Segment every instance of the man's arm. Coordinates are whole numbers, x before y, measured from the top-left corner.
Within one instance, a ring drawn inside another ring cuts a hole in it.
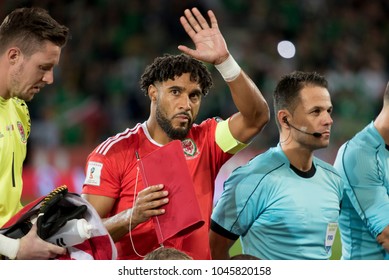
[[[378,235],[376,239],[379,244],[389,253],[389,225],[387,226],[386,226],[382,232]]]
[[[41,239],[37,234],[37,226],[38,225],[34,224],[30,231],[24,236],[20,239],[14,239],[7,237],[3,235],[0,235],[0,254],[7,257],[11,259],[26,260],[43,260],[50,259],[55,257],[66,253],[66,249],[53,244],[47,242]]]
[[[225,79],[230,89],[233,100],[239,112],[231,117],[229,124],[230,130],[235,139],[243,143],[249,142],[255,135],[259,133],[268,122],[270,118],[268,104],[255,84],[240,68],[229,52],[225,41],[219,29],[215,15],[212,11],[208,11],[208,15],[211,23],[211,28],[196,7],[191,10],[187,9],[184,13],[180,20],[183,27],[194,43],[196,49],[194,50],[182,45],[178,46],[179,50],[201,61],[214,64]]]
[[[229,259],[230,259],[229,251],[232,246],[235,242],[237,240],[233,240],[225,237],[217,233],[211,229],[209,234],[211,251],[212,259],[216,260]]]
[[[345,193],[348,197],[352,205],[372,235],[376,237],[380,234],[385,231],[389,223],[389,200],[387,190],[380,170],[383,170],[384,166],[378,166],[377,161],[377,155],[371,151],[368,146],[361,146],[359,142],[354,142],[351,140],[347,146],[343,146],[339,151],[335,160],[334,165],[344,179],[344,187]]]
[[[134,229],[138,225],[146,221],[152,216],[161,215],[165,213],[164,209],[160,207],[168,203],[169,199],[167,198],[168,192],[163,189],[163,185],[154,185],[156,186],[151,186],[139,192],[134,206],[117,214],[114,216],[106,218],[113,208],[115,202],[114,198],[104,196],[87,194],[82,194],[82,197],[86,199],[96,210],[103,219],[104,224],[112,238],[115,242],[121,239],[124,235],[128,233],[130,229]]]

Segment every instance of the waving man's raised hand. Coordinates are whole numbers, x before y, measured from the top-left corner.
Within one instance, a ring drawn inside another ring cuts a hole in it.
[[[214,64],[219,64],[228,58],[229,54],[225,40],[219,29],[216,17],[212,11],[208,11],[211,27],[197,8],[190,9],[192,10],[187,9],[184,11],[184,15],[179,19],[186,32],[192,40],[195,45],[195,50],[183,45],[178,46],[179,50],[201,61]]]

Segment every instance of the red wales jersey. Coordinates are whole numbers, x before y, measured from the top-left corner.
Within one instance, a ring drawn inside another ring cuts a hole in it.
[[[138,192],[144,188],[140,174],[138,172],[136,150],[141,158],[162,146],[152,139],[147,130],[145,122],[109,138],[101,144],[89,155],[86,167],[86,177],[82,193],[87,194],[100,195],[114,198],[116,202],[109,216],[113,216],[122,211],[132,207]],[[193,125],[186,139],[182,141],[182,145],[186,160],[195,188],[196,195],[205,224],[184,238],[173,238],[165,242],[165,246],[174,247],[187,253],[195,259],[210,259],[209,235],[209,223],[213,206],[214,186],[216,177],[223,164],[232,157],[232,154],[224,153],[215,141],[216,119],[208,119],[197,125]],[[118,250],[118,259],[142,259],[144,255],[159,247],[152,219],[139,225],[115,244]],[[177,209],[177,211],[192,211],[189,209]]]

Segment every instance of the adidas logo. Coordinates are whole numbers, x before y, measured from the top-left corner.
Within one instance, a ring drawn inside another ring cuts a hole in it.
[[[61,247],[66,247],[67,244],[64,242],[63,238],[57,238],[55,242],[57,243],[55,244]]]

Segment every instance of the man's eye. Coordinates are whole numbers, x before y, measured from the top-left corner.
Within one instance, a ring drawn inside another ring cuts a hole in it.
[[[316,110],[314,110],[313,113],[318,114],[320,114],[321,111],[318,109]]]
[[[50,71],[51,69],[51,67],[49,66],[39,66],[39,69],[43,71]]]
[[[191,100],[194,102],[199,100],[200,96],[198,94],[194,94],[190,96]]]

